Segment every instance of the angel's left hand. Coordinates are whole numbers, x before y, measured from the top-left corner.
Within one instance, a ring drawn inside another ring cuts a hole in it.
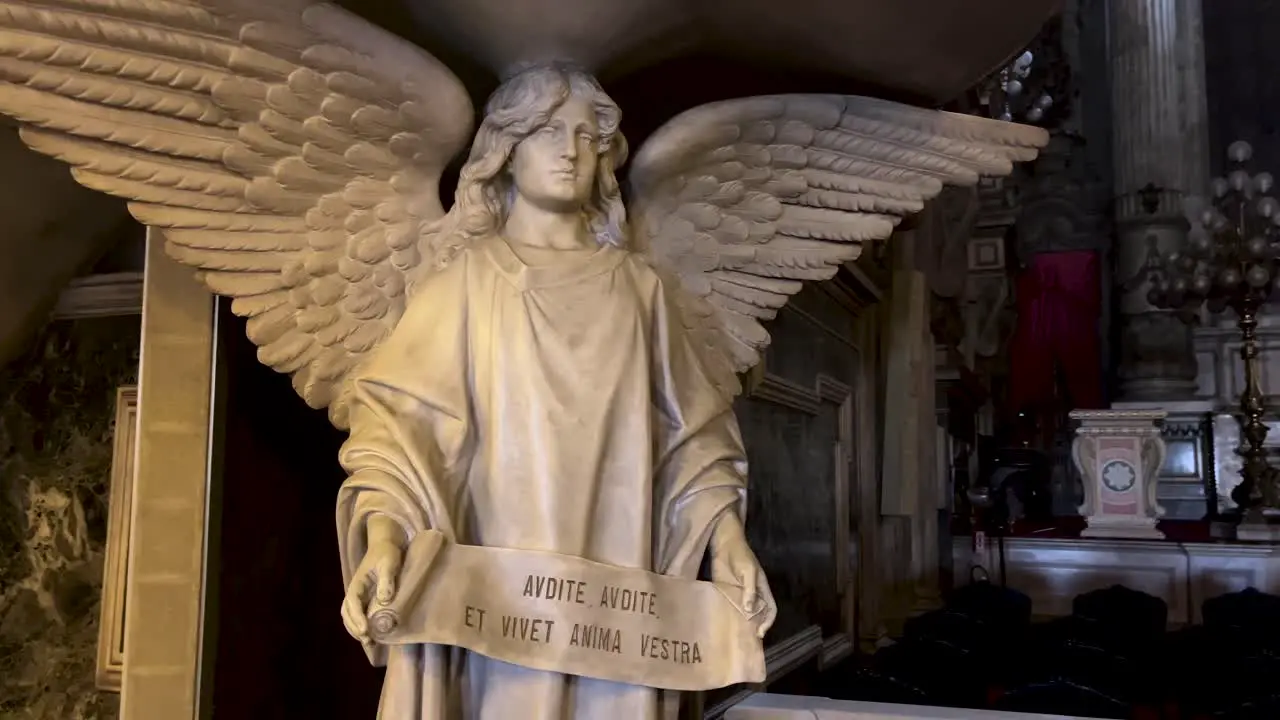
[[[743,524],[739,516],[733,512],[726,512],[717,524],[710,542],[712,581],[742,587],[742,604],[745,611],[752,614],[759,612],[758,636],[762,638],[776,619],[776,604],[765,575],[754,553],[748,545]]]

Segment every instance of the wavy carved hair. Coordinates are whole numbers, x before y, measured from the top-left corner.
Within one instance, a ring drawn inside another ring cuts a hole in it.
[[[438,262],[445,262],[473,239],[501,231],[515,193],[509,164],[516,145],[549,123],[553,114],[572,96],[584,99],[594,106],[599,134],[597,167],[593,195],[583,209],[587,224],[601,244],[625,246],[627,239],[626,215],[615,170],[626,161],[628,147],[619,129],[621,110],[589,73],[559,63],[535,65],[521,70],[503,82],[486,103],[485,116],[477,132],[467,161],[461,171],[453,206],[438,226],[439,238]]]

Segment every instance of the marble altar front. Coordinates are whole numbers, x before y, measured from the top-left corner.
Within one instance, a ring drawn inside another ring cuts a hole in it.
[[[1156,499],[1165,512],[1162,518],[1174,520],[1214,520],[1237,507],[1230,494],[1240,482],[1241,458],[1237,451],[1242,444],[1239,424],[1229,405],[1207,399],[1162,403],[1116,403],[1114,409],[1138,410],[1157,409],[1167,413],[1161,432],[1166,448],[1166,454],[1157,479]],[[1280,462],[1280,420],[1273,418],[1267,420],[1269,432],[1264,445],[1273,464]]]

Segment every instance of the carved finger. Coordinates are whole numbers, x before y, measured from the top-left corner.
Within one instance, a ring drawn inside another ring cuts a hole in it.
[[[732,583],[735,579],[732,573],[726,565],[723,558],[712,555],[711,568],[712,581],[718,583]]]
[[[354,637],[358,637],[357,629],[351,614],[349,606],[348,599],[344,597],[340,610],[344,625],[348,632]]]
[[[384,604],[388,603],[393,599],[395,592],[395,578],[398,569],[396,559],[392,557],[385,557],[378,563],[376,572],[377,576],[377,586],[376,595],[379,602]]]
[[[354,592],[349,592],[344,600],[342,610],[344,621],[350,633],[363,641],[368,631],[361,594]]]
[[[777,608],[776,601],[768,584],[766,577],[761,572],[760,577],[759,588],[760,600],[764,610],[764,615],[761,619],[757,632],[758,636],[763,639],[766,634],[776,620],[777,612]]]
[[[348,596],[354,595],[362,602],[367,601],[372,584],[371,570],[364,563],[358,568],[351,582],[348,587]]]
[[[754,612],[754,608],[756,600],[757,592],[758,572],[753,562],[743,572],[742,576],[743,598],[742,599],[744,610],[749,613]]]
[[[347,602],[347,611],[351,619],[355,636],[362,638],[368,636],[368,625],[364,607],[364,602],[360,596],[353,595],[348,597]]]

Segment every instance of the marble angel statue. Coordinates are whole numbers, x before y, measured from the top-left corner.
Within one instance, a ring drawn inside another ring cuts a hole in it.
[[[655,718],[671,706],[649,687],[522,666],[440,644],[381,644],[370,634],[369,608],[395,597],[410,541],[431,531],[459,545],[538,551],[693,580],[707,554],[713,581],[738,588],[762,635],[772,618],[773,597],[743,531],[746,455],[732,408],[740,373],[757,363],[770,338],[763,326],[807,280],[825,280],[949,183],[968,185],[1033,157],[1046,138],[1039,130],[857,97],[776,95],[721,102],[686,111],[657,132],[631,162],[629,214],[615,172],[628,159],[618,108],[588,72],[550,62],[511,74],[492,96],[473,137],[473,108],[461,82],[428,53],[332,5],[286,0],[0,0],[0,111],[17,119],[29,147],[67,162],[81,184],[127,199],[136,219],[163,232],[168,251],[243,315],[262,362],[291,377],[300,396],[351,433],[339,458],[350,475],[338,498],[337,520],[347,597],[340,611],[347,628],[387,672],[379,714],[385,718]],[[447,213],[438,195],[442,170],[469,140],[472,146]]]

